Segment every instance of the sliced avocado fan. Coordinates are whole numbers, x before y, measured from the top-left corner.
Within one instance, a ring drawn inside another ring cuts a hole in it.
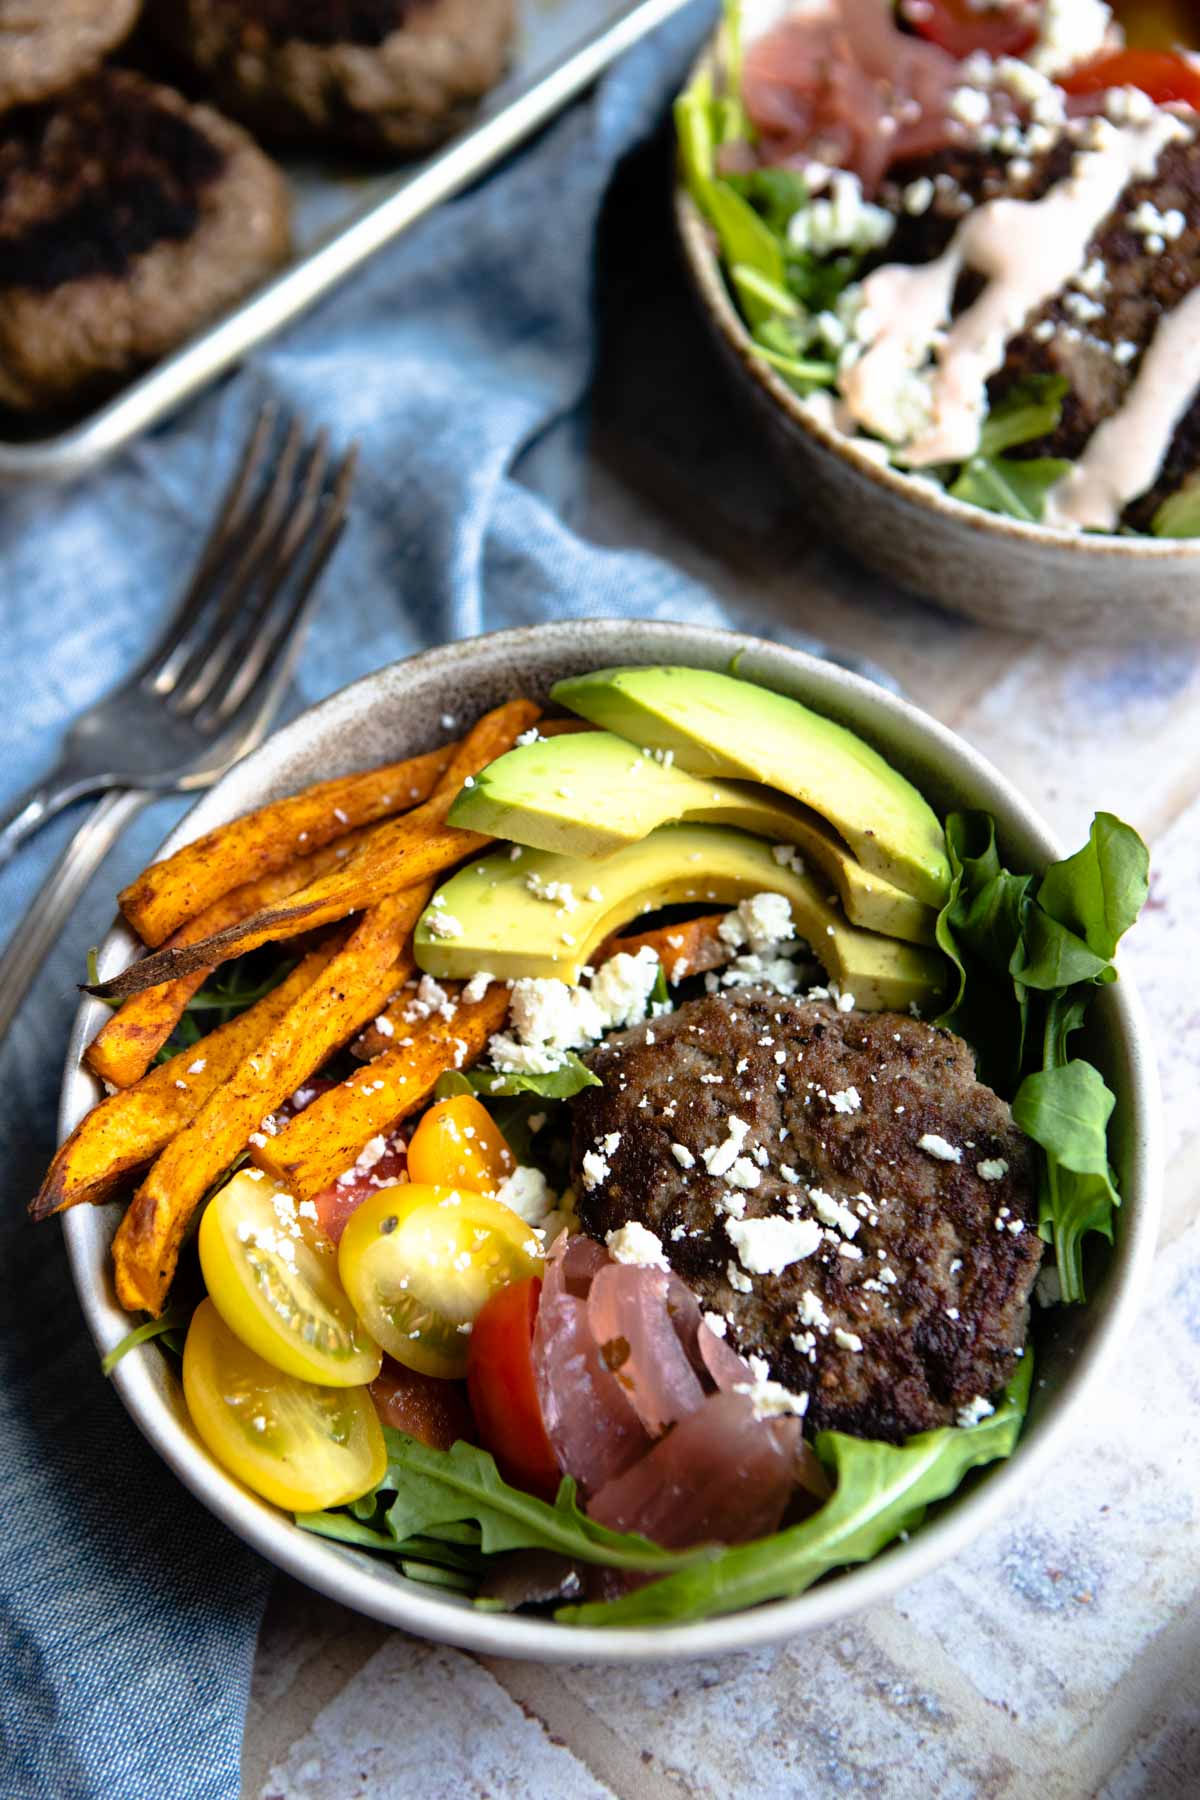
[[[540,740],[514,748],[486,767],[458,797],[448,817],[451,824],[540,849],[578,857],[602,858],[637,841],[662,824],[692,821],[735,826],[785,846],[794,845],[835,890],[851,923],[914,943],[933,944],[937,913],[923,902],[862,867],[834,830],[806,806],[758,783],[699,778],[674,765],[670,752],[637,751],[623,738],[598,730]]]
[[[441,888],[417,925],[414,954],[419,968],[439,978],[465,978],[486,969],[496,978],[555,977],[573,984],[601,942],[627,921],[663,906],[687,902],[728,904],[761,892],[781,893],[790,900],[797,935],[806,940],[829,978],[863,1010],[934,1010],[945,983],[946,965],[940,954],[849,925],[812,877],[777,862],[765,841],[724,825],[665,825],[600,861],[507,846],[464,867]]]
[[[695,775],[750,779],[773,787],[809,806],[836,829],[865,868],[936,909],[942,907],[951,881],[942,826],[919,790],[854,733],[788,697],[727,674],[681,667],[609,669],[560,681],[552,690],[553,700],[639,747],[671,751],[678,766]]]

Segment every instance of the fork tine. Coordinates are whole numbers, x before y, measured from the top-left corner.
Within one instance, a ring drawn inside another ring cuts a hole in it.
[[[204,674],[206,692],[191,716],[202,731],[211,728],[212,721],[233,707],[252,682],[259,665],[261,641],[269,636],[269,623],[275,603],[304,544],[318,512],[328,464],[328,435],[322,431],[307,452],[307,463],[297,495],[290,501],[272,542],[265,550],[255,579],[247,591],[239,616],[220,643],[215,644]]]
[[[337,467],[317,521],[308,559],[295,582],[294,592],[269,633],[261,633],[246,664],[248,680],[239,679],[215,707],[211,718],[227,734],[247,733],[246,748],[256,741],[275,711],[290,678],[321,577],[339,541],[346,524],[350,492],[357,467],[358,449],[352,446]]]
[[[255,576],[288,516],[288,501],[303,443],[303,427],[300,419],[292,419],[289,426],[273,472],[254,502],[245,523],[245,530],[232,558],[232,568],[225,567],[217,605],[203,622],[198,639],[189,644],[185,662],[173,684],[171,710],[184,715],[194,711],[206,698],[212,686],[212,672],[224,650]]]
[[[130,680],[152,685],[159,692],[167,692],[173,684],[171,667],[188,628],[208,597],[210,581],[226,550],[227,544],[243,522],[247,497],[277,423],[279,410],[275,401],[269,401],[260,409],[240,460],[222,498],[196,566],[166,627]]]

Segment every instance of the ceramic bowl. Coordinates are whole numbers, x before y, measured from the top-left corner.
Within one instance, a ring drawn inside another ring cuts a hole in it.
[[[486,1613],[412,1583],[370,1555],[308,1535],[226,1475],[194,1437],[172,1366],[152,1345],[124,1357],[112,1380],[134,1420],[187,1486],[216,1516],[280,1568],[364,1614],[434,1639],[505,1656],[631,1661],[714,1654],[769,1642],[824,1625],[880,1601],[963,1547],[1004,1509],[1033,1491],[1077,1408],[1130,1323],[1153,1253],[1160,1191],[1158,1121],[1153,1064],[1141,1011],[1127,982],[1098,993],[1092,1051],[1117,1096],[1112,1145],[1124,1195],[1116,1241],[1087,1307],[1039,1319],[1039,1389],[1016,1457],[973,1479],[908,1543],[793,1600],[709,1622],[666,1629],[578,1630],[537,1619]],[[512,631],[438,649],[381,670],[337,693],[273,736],[203,797],[163,845],[163,853],[248,809],[322,778],[413,753],[445,737],[443,714],[464,725],[502,699],[520,694],[540,699],[560,677],[618,663],[675,663],[726,670],[736,654],[739,674],[796,697],[862,734],[924,789],[936,807],[982,807],[996,816],[1005,853],[1017,868],[1035,868],[1061,852],[1041,820],[996,771],[961,740],[902,700],[859,677],[789,648],[720,630],[625,621],[572,621]],[[82,1206],[62,1221],[81,1304],[99,1351],[108,1351],[128,1331],[129,1319],[115,1303],[108,1250],[120,1208]],[[100,1096],[80,1058],[104,1011],[98,1002],[86,1001],[76,1020],[69,1048],[59,1121],[64,1137]],[[123,967],[136,948],[128,931],[117,925],[101,949],[104,975]]]
[[[820,530],[843,542],[863,563],[922,596],[987,625],[1032,634],[1116,642],[1200,634],[1200,541],[1073,533],[1005,518],[952,498],[931,484],[882,465],[845,437],[807,414],[797,393],[754,350],[753,341],[731,297],[711,231],[682,182],[676,183],[675,214],[684,260],[718,354],[777,454],[779,465]]]

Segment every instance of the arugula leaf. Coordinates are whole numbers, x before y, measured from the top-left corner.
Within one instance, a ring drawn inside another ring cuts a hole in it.
[[[977,455],[967,462],[948,491],[951,497],[990,511],[1028,523],[1041,523],[1047,494],[1072,468],[1071,462],[1056,458],[1019,459],[1005,456],[990,457]]]
[[[771,230],[784,240],[792,217],[810,203],[810,192],[807,182],[795,171],[778,168],[762,168],[727,176],[728,184],[758,210]]]
[[[1150,530],[1153,535],[1162,538],[1188,539],[1200,536],[1200,481],[1193,480],[1165,500],[1156,511],[1151,521]]]
[[[545,1099],[568,1099],[588,1087],[602,1084],[574,1052],[566,1052],[562,1066],[545,1074],[530,1074],[478,1068],[469,1072],[447,1071],[439,1078],[435,1091],[436,1099],[445,1099],[457,1094],[470,1093],[484,1098],[529,1094]]]
[[[1096,813],[1086,845],[1073,856],[1049,868],[1037,892],[1038,904],[1050,917],[1080,937],[1097,957],[1110,961],[1122,936],[1135,922],[1149,894],[1149,854],[1137,832],[1110,813]]]
[[[826,387],[837,373],[833,364],[804,360],[780,354],[757,342],[751,345],[751,351],[781,373],[803,392],[809,392],[814,384]]]
[[[993,458],[1012,448],[1052,434],[1061,422],[1063,403],[1069,388],[1069,381],[1063,376],[1033,375],[1019,382],[990,409],[981,430],[978,454],[985,458]]]
[[[1121,1203],[1107,1156],[1107,1126],[1116,1100],[1098,1071],[1087,1061],[1073,1060],[1026,1076],[1012,1104],[1013,1121],[1046,1151],[1040,1191],[1039,1221],[1043,1236],[1053,1241],[1063,1301],[1080,1303],[1085,1297],[1082,1269],[1082,1241],[1089,1232],[1096,1232],[1112,1242],[1114,1209]]]
[[[385,1426],[389,1461],[377,1493],[394,1495],[385,1512],[388,1529],[397,1544],[428,1534],[432,1528],[468,1520],[478,1523],[483,1554],[523,1548],[549,1549],[579,1561],[653,1573],[687,1567],[715,1555],[712,1549],[668,1551],[635,1534],[612,1531],[589,1519],[576,1504],[574,1480],[564,1477],[553,1505],[503,1482],[489,1453],[459,1440],[448,1453],[438,1450]]]
[[[741,97],[743,56],[742,25],[742,10],[740,0],[723,0],[723,58],[725,74],[725,91],[716,104],[716,126],[718,142],[749,140],[754,134]]]
[[[156,1318],[150,1318],[128,1332],[103,1358],[100,1365],[102,1374],[108,1377],[128,1352],[142,1344],[160,1337],[169,1340],[172,1335],[185,1329],[190,1319],[190,1309],[173,1308]]]
[[[1001,862],[992,818],[983,813],[954,813],[946,821],[945,834],[952,875],[951,888],[936,925],[937,942],[959,971],[958,991],[951,1006],[935,1021],[964,1035],[976,1049],[981,1066],[993,1085],[1011,1085],[1018,1078],[1028,1021],[1027,986],[1013,974],[1026,916],[1032,876],[1014,876]]]
[[[954,1492],[970,1468],[1009,1456],[1015,1447],[1028,1401],[1032,1375],[1032,1355],[1027,1351],[998,1409],[975,1427],[941,1429],[915,1436],[898,1446],[832,1432],[821,1432],[815,1440],[816,1453],[837,1478],[834,1494],[817,1512],[796,1526],[755,1542],[725,1550],[709,1562],[669,1576],[615,1600],[563,1607],[554,1614],[559,1621],[588,1626],[684,1622],[794,1596],[834,1569],[872,1559],[887,1543],[921,1523],[928,1505]]]

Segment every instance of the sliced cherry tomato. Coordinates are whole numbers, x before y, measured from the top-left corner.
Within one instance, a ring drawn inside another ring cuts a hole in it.
[[[475,1441],[476,1433],[466,1391],[461,1383],[433,1377],[402,1366],[390,1358],[385,1358],[383,1368],[369,1390],[381,1423],[404,1432],[435,1448],[447,1450],[458,1440]]]
[[[551,1499],[560,1483],[560,1467],[545,1429],[534,1374],[531,1346],[541,1288],[540,1278],[530,1277],[495,1292],[476,1320],[470,1343],[467,1378],[471,1406],[482,1443],[493,1454],[502,1475],[511,1483]]]
[[[438,1377],[461,1378],[466,1372],[471,1327],[494,1290],[539,1271],[542,1249],[530,1226],[493,1197],[461,1189],[410,1184],[379,1190],[359,1207],[345,1227],[337,1260],[342,1284],[371,1335],[401,1364]]]
[[[335,1246],[339,1244],[348,1219],[362,1202],[382,1187],[395,1185],[404,1178],[407,1165],[407,1147],[402,1128],[398,1129],[387,1140],[383,1153],[376,1162],[349,1171],[312,1198],[321,1229]]]
[[[1169,51],[1149,49],[1126,49],[1092,62],[1066,76],[1060,84],[1068,94],[1081,97],[1123,87],[1137,87],[1157,105],[1178,101],[1200,111],[1200,70],[1186,57]]]
[[[901,16],[915,31],[960,60],[980,50],[991,57],[1020,56],[1034,44],[1038,36],[1038,6],[1029,0],[1009,0],[1008,4],[983,10],[971,5],[969,0],[902,0]]]
[[[382,1353],[363,1328],[339,1282],[335,1250],[314,1223],[299,1215],[296,1202],[267,1177],[243,1169],[210,1200],[200,1223],[198,1245],[202,1271],[211,1299],[228,1328],[261,1358],[298,1379],[333,1386],[358,1386],[369,1382],[379,1373]]]
[[[482,1103],[472,1095],[462,1094],[435,1104],[424,1115],[408,1146],[408,1172],[413,1183],[444,1187],[463,1186],[476,1192],[495,1193],[515,1167],[515,1160],[504,1139]]]
[[[195,1429],[215,1459],[253,1491],[288,1511],[313,1511],[347,1503],[376,1487],[386,1468],[387,1456],[381,1427],[366,1387],[338,1388],[313,1384],[283,1373],[244,1346],[225,1325],[211,1300],[204,1300],[193,1315],[184,1349],[183,1380],[185,1397]]]

